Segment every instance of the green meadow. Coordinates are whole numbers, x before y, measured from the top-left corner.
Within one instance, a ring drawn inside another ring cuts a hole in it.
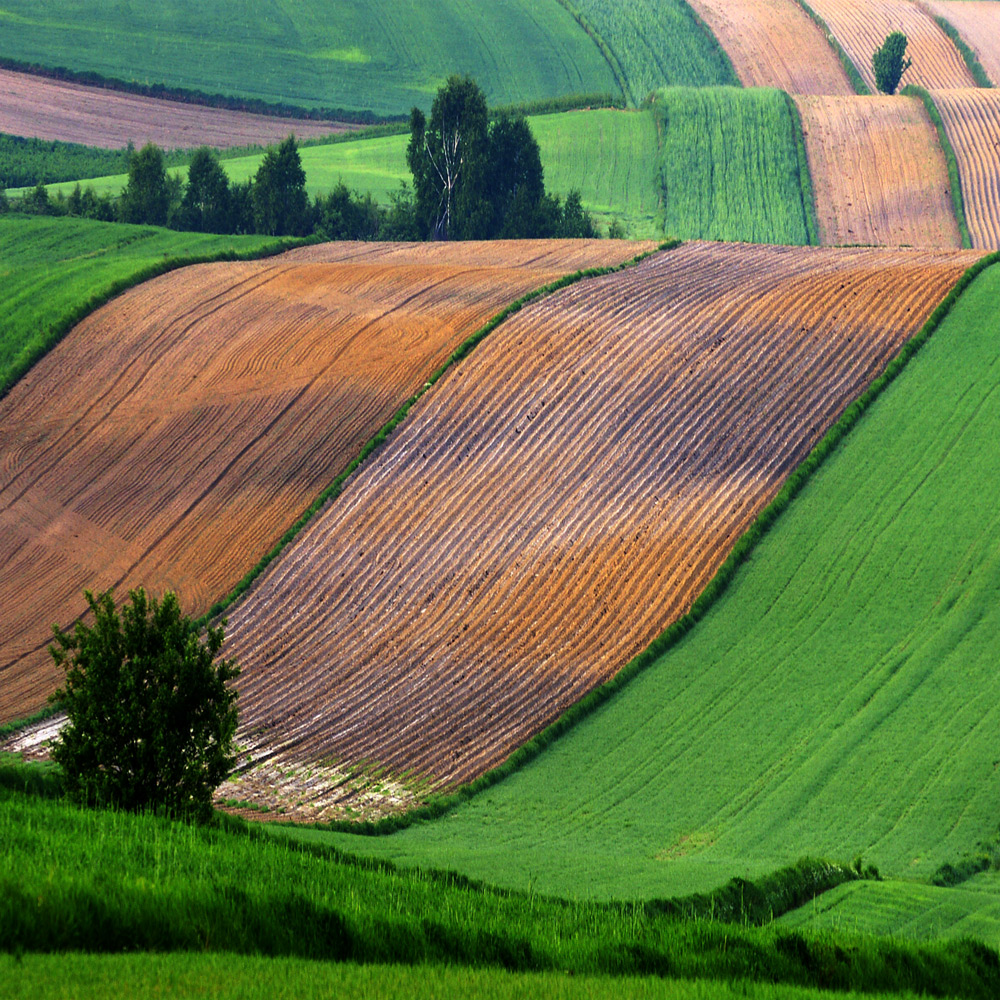
[[[501,885],[595,899],[669,896],[714,888],[734,875],[753,877],[805,855],[845,859],[861,855],[888,876],[928,881],[945,862],[955,865],[996,833],[1000,791],[996,735],[1000,728],[1000,677],[995,666],[1000,634],[1000,509],[990,498],[1000,475],[1000,314],[1000,267],[992,266],[969,286],[930,339],[814,473],[761,539],[699,622],[664,655],[522,768],[433,822],[420,822],[387,837],[276,828],[273,834],[326,843],[411,865],[448,868]]]
[[[605,57],[558,0],[509,0],[503,3],[470,4],[467,0],[342,0],[333,6],[312,0],[289,3],[273,0],[234,5],[217,0],[162,0],[157,4],[71,0],[67,2],[8,0],[0,8],[3,57],[50,67],[62,67],[145,84],[158,84],[309,107],[337,108],[388,115],[407,114],[413,104],[428,108],[436,90],[451,73],[469,73],[477,79],[493,105],[579,93],[619,91]]]

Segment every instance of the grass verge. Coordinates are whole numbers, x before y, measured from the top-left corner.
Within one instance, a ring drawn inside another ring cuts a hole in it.
[[[829,43],[836,53],[852,86],[857,94],[865,96],[871,95],[871,90],[865,82],[853,61],[828,26],[824,19],[813,10],[806,0],[797,0],[800,6],[821,30]]]
[[[819,230],[814,191],[804,139],[803,129],[800,111],[794,99],[786,91],[785,95],[792,123],[793,134],[799,165],[799,177],[802,200],[802,211],[805,219],[808,235],[809,245],[818,246],[820,242]]]
[[[993,89],[993,84],[975,53],[966,43],[960,34],[947,19],[939,15],[934,15],[934,20],[951,40],[962,56],[978,87]]]

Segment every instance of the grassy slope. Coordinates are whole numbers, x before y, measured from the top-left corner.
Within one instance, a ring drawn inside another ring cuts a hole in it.
[[[783,926],[870,935],[874,934],[921,940],[937,938],[975,938],[995,947],[1000,946],[1000,877],[994,872],[979,875],[955,888],[905,882],[855,883],[837,888],[808,904],[783,916],[779,921]]]
[[[152,268],[163,268],[170,259],[210,255],[231,250],[244,253],[278,243],[271,236],[236,237],[174,232],[153,227],[112,224],[74,219],[56,219],[12,215],[0,216],[0,394],[43,349],[71,315],[79,318],[89,305],[106,297],[112,287]]]
[[[628,98],[634,104],[639,104],[654,90],[664,86],[678,85],[703,86],[729,84],[738,86],[739,82],[727,57],[712,34],[702,25],[684,0],[565,0],[565,6],[575,11],[609,49],[613,63],[624,78],[621,82]]]
[[[275,0],[233,5],[217,0],[165,0],[152,6],[121,1],[71,0],[56,5],[7,0],[0,11],[3,56],[44,65],[94,71],[117,78],[315,106],[405,114],[414,103],[428,108],[435,90],[453,72],[473,74],[495,105],[567,94],[618,91],[603,55],[557,0],[513,0],[500,4],[473,3],[468,0],[417,0],[403,5],[390,0],[342,0],[332,7],[314,0],[291,3]]]
[[[661,125],[660,175],[664,208],[664,232],[679,238],[698,238],[802,245],[810,241],[796,141],[797,127],[784,96],[779,90],[723,88],[707,89],[669,88],[657,94],[655,106]]]
[[[753,874],[808,853],[843,858],[860,853],[890,874],[924,878],[995,831],[1000,785],[995,734],[1000,724],[1000,678],[994,664],[1000,629],[1000,511],[990,498],[1000,474],[1000,411],[995,402],[1000,390],[1000,267],[994,265],[973,283],[937,332],[808,483],[763,539],[698,626],[653,666],[519,772],[438,820],[378,839],[303,830],[296,835],[420,865],[445,866],[502,884],[584,896],[670,895],[710,887],[735,874]]]

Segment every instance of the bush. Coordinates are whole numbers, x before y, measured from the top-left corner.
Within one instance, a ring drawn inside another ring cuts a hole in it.
[[[63,706],[69,721],[54,748],[53,757],[63,769],[69,796],[88,804],[109,805],[133,811],[161,808],[173,815],[207,818],[211,813],[211,794],[235,765],[236,693],[226,685],[240,673],[235,660],[214,661],[223,643],[223,628],[209,628],[202,642],[190,620],[182,614],[176,595],[168,592],[160,603],[140,588],[131,592],[119,615],[110,591],[97,596],[84,592],[95,622],[92,627],[78,621],[72,634],[53,627],[56,643],[49,647],[56,664],[66,670],[66,685],[52,697]]]
[[[906,59],[907,36],[899,31],[889,34],[883,44],[873,55],[872,63],[878,89],[883,93],[891,95],[895,93],[902,75],[912,64],[912,59]]]

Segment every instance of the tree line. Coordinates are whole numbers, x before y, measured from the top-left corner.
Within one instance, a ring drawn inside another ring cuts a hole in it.
[[[204,146],[193,154],[186,182],[167,173],[164,152],[152,143],[129,155],[128,182],[118,199],[76,186],[70,196],[52,198],[41,182],[18,204],[22,211],[164,226],[187,231],[303,237],[313,235],[329,240],[394,240],[592,237],[599,235],[576,190],[563,199],[546,192],[538,145],[523,114],[501,113],[491,117],[483,93],[471,78],[454,76],[437,92],[429,120],[415,107],[411,115],[407,160],[413,180],[393,194],[387,206],[340,183],[331,191],[310,200],[298,146],[293,135],[267,151],[253,179],[232,183],[214,151]],[[0,189],[0,212],[7,205]]]

